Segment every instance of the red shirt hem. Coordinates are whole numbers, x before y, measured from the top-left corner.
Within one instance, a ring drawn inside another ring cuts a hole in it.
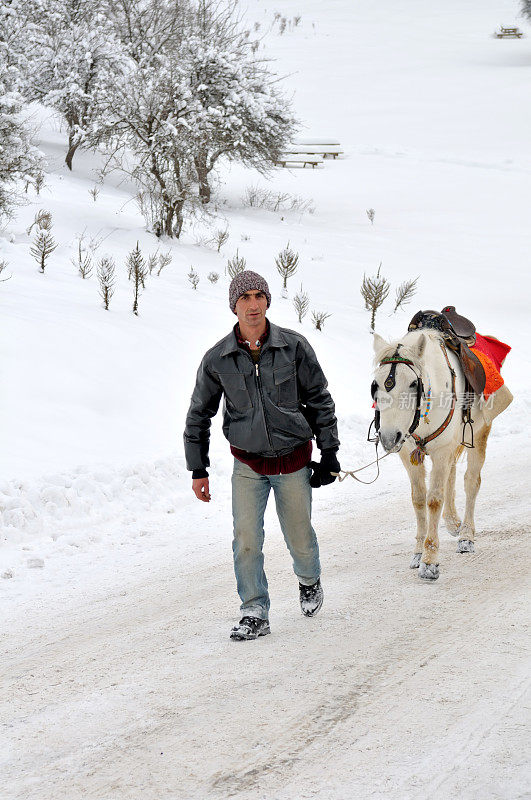
[[[312,441],[310,440],[286,455],[275,457],[266,457],[244,451],[230,445],[231,452],[236,459],[250,467],[259,474],[264,475],[270,475],[289,474],[299,470],[308,465],[311,459],[312,449]]]

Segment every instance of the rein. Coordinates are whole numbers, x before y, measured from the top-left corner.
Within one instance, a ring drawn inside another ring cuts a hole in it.
[[[341,482],[349,476],[355,480],[365,485],[370,485],[376,481],[380,474],[380,470],[379,465],[380,461],[392,454],[387,452],[383,457],[379,457],[378,452],[378,441],[376,444],[376,459],[373,461],[357,469],[348,471],[346,470],[341,470],[340,473],[332,472],[330,474],[338,478],[339,482]],[[364,481],[358,478],[355,473],[359,472],[374,464],[377,464],[377,475],[370,481]]]

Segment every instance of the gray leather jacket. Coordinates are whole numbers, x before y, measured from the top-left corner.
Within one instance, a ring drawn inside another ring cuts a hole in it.
[[[298,333],[270,323],[269,335],[263,346],[258,366],[254,364],[249,353],[239,346],[234,331],[220,341],[206,353],[200,365],[186,421],[184,440],[186,463],[189,470],[203,469],[209,466],[208,456],[211,419],[216,413],[222,396],[224,397],[223,416],[223,431],[230,444],[240,449],[268,457],[283,455],[315,436],[320,449],[339,448],[334,402],[327,388],[327,381],[312,348],[306,339]]]

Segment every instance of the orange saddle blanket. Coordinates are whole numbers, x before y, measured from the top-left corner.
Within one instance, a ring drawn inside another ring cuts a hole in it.
[[[476,332],[476,342],[470,348],[481,362],[484,368],[486,377],[486,385],[483,393],[485,400],[504,384],[504,380],[501,375],[500,371],[506,356],[511,350],[510,346],[493,337],[480,335]]]

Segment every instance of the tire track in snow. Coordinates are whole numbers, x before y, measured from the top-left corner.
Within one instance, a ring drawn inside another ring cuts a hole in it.
[[[95,603],[74,596],[42,629],[31,617],[12,638],[3,664],[11,697],[0,709],[9,723],[5,730],[13,751],[6,756],[4,786],[13,800],[65,797],[122,800],[153,800],[235,796],[241,798],[306,798],[318,793],[330,797],[419,798],[427,788],[413,783],[422,761],[415,750],[422,740],[424,762],[442,757],[437,745],[453,730],[472,731],[475,702],[485,693],[485,673],[520,662],[517,634],[510,626],[523,602],[525,504],[506,507],[508,482],[515,486],[518,464],[507,470],[500,463],[491,499],[511,521],[478,537],[478,553],[472,557],[454,554],[455,540],[443,539],[443,573],[437,585],[424,585],[406,566],[413,541],[411,512],[405,504],[386,495],[383,514],[377,497],[362,503],[354,523],[335,514],[327,528],[321,523],[320,540],[327,559],[325,609],[314,621],[299,616],[293,583],[282,542],[270,542],[268,556],[276,611],[272,637],[240,647],[226,641],[234,589],[230,565],[216,556],[184,572],[168,562],[168,553],[132,583],[117,583],[111,594]],[[494,713],[501,712],[506,697],[500,692],[492,697]],[[347,512],[349,499],[337,503],[335,512]],[[512,649],[505,653],[504,636]]]

